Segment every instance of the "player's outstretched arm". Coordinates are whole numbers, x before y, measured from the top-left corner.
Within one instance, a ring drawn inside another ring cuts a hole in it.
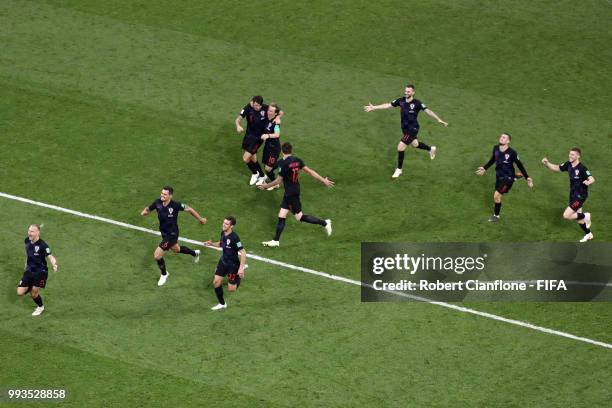
[[[560,169],[559,165],[550,163],[550,162],[546,157],[542,159],[542,162],[546,167],[552,171],[556,172],[560,172]]]
[[[259,189],[262,190],[269,189],[267,188],[273,187],[282,183],[283,179],[282,180],[282,176],[279,175],[275,180],[270,183],[264,183],[258,186]]]
[[[425,113],[429,116],[433,118],[439,123],[443,125],[444,127],[448,127],[448,123],[444,121],[433,111],[428,108],[426,108],[425,111]]]
[[[58,266],[56,258],[52,255],[48,255],[47,258],[50,262],[52,266],[53,271],[56,272],[57,272],[58,268]]]
[[[206,246],[220,248],[221,244],[221,242],[220,241],[216,241],[208,240],[202,243]]]
[[[199,213],[194,209],[190,207],[188,207],[184,210],[186,211],[192,215],[193,217],[197,219],[200,224],[204,224],[207,222],[207,218],[205,217],[201,217]]]
[[[238,271],[238,275],[241,277],[239,278],[244,278],[244,270],[246,263],[247,257],[246,252],[244,248],[243,248],[239,251],[240,259],[240,265]]]
[[[141,212],[141,216],[147,216],[150,212],[151,211],[147,208],[149,207],[145,207]]]
[[[244,128],[241,125],[242,116],[240,115],[238,115],[235,120],[235,124],[237,133],[242,133],[244,132]]]
[[[375,110],[379,110],[388,109],[393,107],[391,103],[386,103],[378,105],[374,105],[370,103],[362,108],[366,112],[370,112]]]
[[[333,187],[335,183],[331,180],[329,180],[326,176],[325,178],[321,176],[314,170],[306,166],[303,167],[304,172],[305,172],[329,188]]]
[[[493,154],[492,155],[490,159],[485,165],[480,167],[476,170],[476,174],[479,176],[483,176],[488,168],[495,163],[495,158]]]

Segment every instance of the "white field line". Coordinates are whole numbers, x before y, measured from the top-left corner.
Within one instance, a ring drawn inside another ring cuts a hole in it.
[[[490,313],[477,310],[449,303],[436,301],[400,292],[392,291],[388,291],[395,295],[425,302],[450,309],[460,312],[475,315],[541,332],[550,334],[610,349],[612,349],[612,344],[607,343],[540,326],[532,324],[528,322],[507,318]],[[159,232],[146,228],[65,208],[58,206],[0,192],[0,197],[62,212],[84,218],[98,221],[159,236]],[[282,267],[358,286],[363,284],[359,281],[303,267],[290,264],[249,253],[249,258]],[[179,240],[201,246],[203,246],[203,242],[180,237]]]

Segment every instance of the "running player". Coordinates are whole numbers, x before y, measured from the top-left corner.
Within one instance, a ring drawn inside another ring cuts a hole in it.
[[[373,105],[370,103],[364,107],[364,112],[370,112],[375,110],[388,109],[394,107],[400,107],[401,117],[401,127],[403,135],[397,146],[398,156],[398,165],[391,178],[397,178],[402,174],[402,170],[405,152],[406,148],[410,145],[416,148],[428,151],[432,161],[436,155],[437,148],[418,141],[417,137],[420,126],[417,119],[419,112],[423,111],[446,128],[449,124],[444,121],[435,113],[419,100],[414,98],[415,90],[415,86],[409,83],[404,90],[404,97],[399,98],[389,103],[378,105]]]
[[[270,241],[262,242],[263,246],[274,247],[280,246],[280,237],[284,228],[287,215],[290,210],[298,221],[307,223],[320,225],[324,227],[328,236],[332,234],[332,227],[330,219],[323,220],[311,215],[307,215],[302,213],[300,198],[300,185],[298,179],[300,170],[302,170],[329,188],[334,187],[334,182],[321,176],[315,171],[306,166],[301,159],[292,155],[292,145],[286,141],[282,146],[282,159],[278,164],[280,168],[279,176],[275,180],[270,183],[264,183],[259,186],[260,189],[267,189],[283,183],[285,190],[284,197],[278,215],[278,220],[276,232],[274,239]]]
[[[266,114],[269,107],[263,103],[263,97],[259,95],[253,97],[249,103],[241,111],[235,120],[236,129],[238,133],[246,132],[243,139],[242,148],[244,151],[243,156],[243,160],[251,172],[251,178],[249,184],[254,185],[260,178],[264,177],[263,171],[257,159],[256,154],[262,142],[261,135],[263,134],[267,119]],[[241,120],[244,118],[247,122],[247,126],[246,131],[241,125]],[[278,112],[278,117],[282,116],[283,112]]]
[[[23,296],[31,290],[31,297],[37,306],[32,315],[37,316],[41,314],[45,310],[42,298],[40,295],[40,289],[45,287],[48,277],[48,271],[47,258],[51,264],[53,271],[57,272],[58,267],[56,259],[53,255],[47,243],[40,238],[40,226],[36,224],[31,224],[28,229],[28,235],[24,242],[27,257],[26,261],[25,270],[17,288],[17,296]]]
[[[267,178],[260,178],[257,182],[258,184],[262,184],[267,181],[275,181],[276,176],[273,171],[277,168],[277,162],[281,151],[280,136],[280,120],[278,116],[280,109],[277,104],[274,103],[269,105],[267,113],[267,122],[261,139],[265,142],[262,161],[266,172]],[[281,186],[277,185],[270,188],[269,190],[272,190]]]
[[[494,213],[489,219],[490,222],[496,222],[499,220],[502,203],[503,194],[508,193],[517,177],[514,167],[515,163],[520,171],[522,177],[526,178],[529,188],[533,188],[533,182],[532,178],[528,176],[527,172],[519,158],[518,153],[510,147],[511,137],[510,133],[502,133],[499,138],[499,143],[493,147],[492,155],[490,159],[485,165],[477,168],[476,175],[483,176],[491,165],[496,164],[496,181],[495,190],[493,195],[494,205]]]
[[[584,237],[579,242],[585,242],[593,239],[594,237],[591,231],[591,213],[583,213],[583,206],[588,197],[588,187],[595,182],[595,178],[591,174],[587,167],[580,162],[581,156],[581,150],[575,146],[569,153],[569,160],[559,165],[552,164],[546,157],[542,159],[542,163],[549,169],[556,172],[568,172],[570,186],[569,203],[563,214],[563,218],[569,220],[576,220],[580,227],[585,233]]]
[[[220,248],[222,249],[222,255],[218,262],[213,282],[214,289],[218,300],[218,304],[210,309],[215,310],[221,310],[227,308],[227,304],[224,299],[222,283],[225,276],[228,280],[228,290],[232,292],[236,291],[240,284],[242,278],[244,278],[244,272],[246,261],[246,252],[241,242],[239,237],[234,230],[236,223],[236,219],[232,216],[228,216],[224,220],[219,241],[215,242],[211,240],[204,242],[204,245]]]
[[[175,253],[187,254],[193,256],[196,263],[199,261],[200,250],[193,250],[185,246],[179,246],[178,241],[179,236],[178,217],[180,211],[186,211],[196,218],[200,224],[205,224],[207,220],[191,207],[176,201],[172,200],[173,194],[173,188],[170,186],[164,186],[161,191],[160,198],[155,200],[150,206],[144,208],[141,212],[141,216],[146,216],[152,211],[157,211],[159,222],[159,228],[162,238],[161,242],[154,252],[154,257],[157,263],[161,273],[160,277],[158,281],[158,287],[165,284],[169,274],[166,268],[165,260],[163,258],[165,251],[171,250]]]

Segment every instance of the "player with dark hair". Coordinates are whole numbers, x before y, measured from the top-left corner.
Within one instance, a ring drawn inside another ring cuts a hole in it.
[[[51,250],[45,241],[40,238],[40,226],[36,224],[31,224],[28,229],[28,235],[24,242],[27,257],[25,266],[25,270],[17,288],[17,296],[23,296],[31,291],[31,297],[37,306],[32,315],[37,316],[41,314],[45,310],[42,298],[40,295],[40,289],[45,287],[48,277],[48,271],[47,258],[48,258],[54,272],[57,272],[58,267],[56,259],[52,254]]]
[[[220,248],[222,249],[222,255],[218,262],[213,282],[214,289],[218,300],[218,304],[210,309],[215,310],[221,310],[227,308],[227,304],[224,299],[222,283],[225,276],[228,280],[228,290],[232,292],[236,291],[240,284],[242,278],[244,278],[244,272],[247,255],[239,237],[234,230],[236,223],[235,217],[231,216],[227,216],[224,220],[219,241],[215,242],[211,240],[204,242],[204,245]]]
[[[280,171],[278,177],[270,183],[264,183],[259,186],[260,189],[267,189],[283,183],[285,192],[278,215],[278,220],[276,232],[274,239],[270,241],[262,242],[263,246],[274,247],[280,246],[280,237],[284,228],[287,215],[290,210],[298,221],[307,223],[320,225],[324,227],[328,236],[332,233],[331,219],[323,220],[311,215],[307,215],[302,213],[300,198],[300,185],[298,179],[300,170],[302,170],[329,188],[334,187],[334,182],[321,176],[315,171],[306,166],[300,158],[292,155],[292,145],[286,141],[282,146],[282,154],[283,158],[279,162]]]
[[[406,149],[410,144],[412,147],[428,151],[431,159],[435,158],[437,149],[436,146],[430,146],[424,143],[420,142],[417,138],[420,126],[417,119],[419,112],[423,111],[446,128],[449,124],[438,117],[438,115],[428,108],[424,103],[419,100],[414,98],[415,90],[415,86],[411,84],[407,84],[404,90],[404,97],[399,98],[389,103],[378,105],[373,105],[370,103],[363,108],[365,112],[370,112],[375,110],[388,109],[394,107],[400,107],[401,117],[401,127],[403,135],[397,146],[398,156],[398,165],[391,178],[397,178],[402,174],[402,170],[405,152]]]
[[[144,208],[141,212],[141,216],[146,216],[152,211],[157,211],[159,222],[159,228],[162,238],[161,242],[154,252],[154,257],[157,263],[161,273],[160,277],[158,281],[158,287],[165,284],[169,274],[163,257],[165,252],[169,250],[175,253],[187,254],[193,256],[196,263],[199,261],[200,250],[193,250],[185,246],[179,246],[178,241],[179,236],[178,217],[180,211],[185,211],[191,214],[201,224],[205,224],[207,220],[192,208],[182,203],[173,200],[173,188],[170,186],[164,186],[161,191],[160,198],[156,199],[150,206]]]
[[[243,160],[251,172],[252,175],[249,184],[252,185],[256,184],[259,179],[264,177],[264,173],[257,159],[256,154],[262,142],[261,138],[267,121],[267,117],[268,105],[263,104],[263,97],[259,95],[255,95],[251,100],[241,111],[235,120],[236,129],[239,134],[245,132],[242,145],[243,152]],[[247,123],[246,133],[241,124],[241,119],[246,119]],[[278,114],[278,118],[284,114],[281,110]]]
[[[591,213],[587,212],[583,214],[583,206],[588,197],[588,187],[595,182],[595,179],[585,165],[580,162],[581,156],[581,150],[575,146],[569,153],[569,160],[559,165],[552,164],[546,157],[542,159],[542,163],[549,169],[556,172],[568,172],[570,186],[569,203],[563,214],[563,218],[569,220],[576,220],[580,227],[585,233],[584,237],[579,242],[585,242],[593,239],[594,237],[591,231]]]
[[[262,161],[266,172],[267,178],[260,178],[257,182],[258,185],[262,184],[267,181],[273,181],[276,177],[274,171],[277,167],[277,162],[281,151],[280,136],[280,120],[279,116],[280,108],[277,104],[273,103],[269,105],[267,113],[267,122],[264,128],[264,132],[262,135],[262,140],[265,141]],[[277,185],[268,190],[272,190],[281,186]]]
[[[489,167],[496,163],[496,184],[493,196],[494,204],[494,213],[489,219],[490,222],[496,222],[499,220],[502,203],[503,194],[508,193],[517,177],[514,167],[515,163],[520,171],[522,177],[526,178],[529,188],[533,188],[533,182],[532,178],[528,176],[526,169],[520,160],[517,152],[510,147],[511,137],[510,133],[502,133],[499,138],[499,143],[493,147],[492,155],[490,159],[485,165],[478,168],[476,174],[480,176],[484,175]]]

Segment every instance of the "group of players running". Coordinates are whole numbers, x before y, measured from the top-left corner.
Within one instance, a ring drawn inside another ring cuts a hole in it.
[[[277,104],[265,105],[261,96],[254,96],[235,120],[236,132],[245,133],[242,145],[244,161],[251,173],[249,184],[268,191],[284,186],[284,194],[280,207],[275,235],[272,240],[261,242],[266,247],[279,247],[287,215],[291,212],[298,221],[322,226],[329,237],[332,232],[331,219],[324,220],[302,212],[300,197],[299,171],[303,171],[329,188],[334,187],[334,182],[305,165],[303,160],[293,155],[293,146],[287,142],[280,144],[281,117],[284,113]],[[173,187],[164,186],[158,199],[140,212],[144,217],[153,211],[157,212],[162,241],[153,253],[160,270],[159,286],[163,286],[169,277],[163,254],[168,251],[192,256],[197,264],[201,252],[179,244],[178,214],[182,211],[188,212],[202,224],[208,222],[196,210],[173,199]],[[216,268],[213,284],[218,303],[212,310],[221,310],[228,307],[224,297],[222,283],[227,278],[229,291],[236,291],[244,277],[247,255],[239,237],[234,230],[237,219],[233,216],[227,216],[223,221],[222,229],[219,239],[205,241],[204,245],[222,249],[222,253]],[[401,177],[405,151],[409,146],[428,151],[432,161],[436,156],[437,146],[429,146],[417,139],[419,129],[418,114],[422,111],[445,127],[449,125],[422,102],[414,97],[415,87],[409,83],[404,89],[404,96],[389,103],[378,105],[369,104],[363,107],[365,112],[400,107],[402,136],[397,146],[398,162],[392,178]],[[585,234],[579,242],[585,242],[594,238],[591,229],[591,214],[582,210],[588,195],[588,187],[596,181],[587,168],[581,162],[581,150],[575,146],[569,153],[569,160],[559,165],[553,164],[545,157],[541,162],[549,169],[556,172],[568,172],[570,185],[569,204],[562,215],[566,219],[576,221]],[[488,221],[497,222],[500,216],[503,195],[508,193],[517,179],[525,178],[529,187],[533,189],[533,180],[529,176],[516,151],[510,147],[512,136],[508,133],[502,133],[493,149],[490,160],[476,170],[476,175],[483,176],[491,165],[496,164],[496,182],[493,196],[494,212]],[[48,246],[40,237],[40,226],[34,224],[29,226],[25,246],[27,258],[25,271],[17,289],[17,294],[22,296],[29,292],[37,306],[32,315],[39,315],[45,310],[39,290],[45,287],[48,276],[47,258],[51,263],[53,270],[57,271],[57,262]],[[257,153],[262,144],[265,173],[257,159]],[[246,131],[241,125],[243,118],[247,124]],[[515,163],[521,173],[515,172]]]

